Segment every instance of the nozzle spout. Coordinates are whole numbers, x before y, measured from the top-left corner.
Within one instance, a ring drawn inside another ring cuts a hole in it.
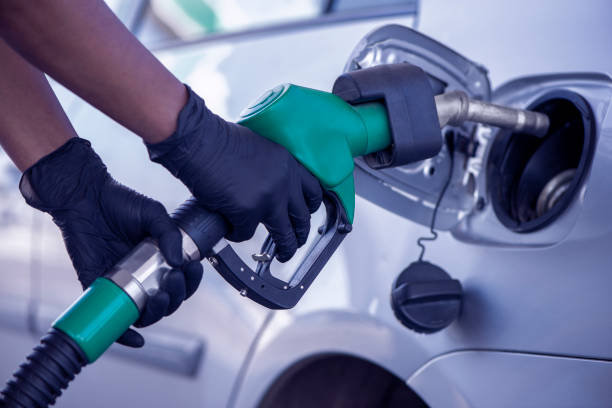
[[[549,118],[544,114],[532,111],[511,108],[493,104],[477,100],[470,99],[466,93],[461,91],[453,91],[447,93],[436,95],[435,100],[440,126],[441,127],[448,125],[460,125],[466,121],[470,121],[495,126],[517,132],[532,134],[539,137],[543,137],[548,131],[550,124]]]

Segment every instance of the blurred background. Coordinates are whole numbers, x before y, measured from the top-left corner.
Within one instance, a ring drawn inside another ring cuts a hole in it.
[[[391,22],[414,28],[487,68],[492,88],[519,76],[551,72],[590,71],[609,73],[612,31],[609,21],[612,14],[607,0],[594,0],[582,3],[573,0],[511,1],[466,0],[461,2],[436,0],[110,0],[106,1],[127,27],[178,77],[206,99],[209,108],[227,119],[235,119],[243,108],[268,89],[285,81],[327,91],[342,71],[352,50],[369,31]],[[59,400],[58,407],[157,406],[206,407],[253,406],[294,357],[339,352],[365,356],[363,360],[374,361],[382,354],[390,388],[400,385],[438,351],[425,345],[407,350],[401,343],[406,330],[398,324],[387,304],[391,282],[406,263],[418,255],[414,240],[427,229],[358,197],[355,230],[327,268],[334,273],[323,274],[293,311],[272,312],[240,296],[206,263],[203,286],[176,314],[143,331],[148,344],[140,351],[117,346],[82,373]],[[79,295],[81,289],[67,255],[59,231],[48,216],[27,207],[18,190],[20,173],[0,150],[0,345],[0,378],[7,379],[61,311]],[[150,162],[139,139],[54,82],[54,89],[80,136],[90,140],[117,180],[164,203],[170,211],[188,196],[187,190],[161,167]],[[473,249],[443,233],[437,252],[433,249],[432,258],[444,260]],[[241,254],[255,253],[266,232],[258,229],[255,242],[238,246]],[[368,320],[361,333],[337,322],[352,322]],[[393,235],[395,248],[378,248],[376,242],[386,242],[382,235]],[[321,331],[318,342],[316,327],[328,327],[330,322],[337,324],[338,332]],[[256,359],[260,350],[274,350],[275,359]]]

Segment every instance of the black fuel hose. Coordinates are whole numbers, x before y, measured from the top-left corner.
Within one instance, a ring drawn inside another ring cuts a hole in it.
[[[56,329],[52,328],[41,340],[39,345],[35,347],[32,353],[27,356],[26,360],[14,374],[1,392],[0,407],[13,408],[37,408],[52,405],[68,385],[87,363],[87,359],[85,355],[69,336]]]

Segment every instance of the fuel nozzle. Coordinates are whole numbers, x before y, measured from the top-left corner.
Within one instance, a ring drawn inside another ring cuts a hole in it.
[[[548,116],[538,112],[512,108],[472,99],[464,92],[460,91],[452,91],[435,96],[436,108],[441,128],[447,125],[457,126],[462,124],[467,121],[490,125],[522,133],[531,134],[542,138],[548,131],[550,123]]]

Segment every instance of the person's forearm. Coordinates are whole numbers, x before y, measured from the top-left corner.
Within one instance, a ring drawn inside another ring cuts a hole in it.
[[[185,104],[187,95],[184,87],[122,24],[102,0],[40,0],[35,2],[19,0],[1,0],[0,5],[0,33],[7,42],[33,64],[93,105],[150,143],[162,141],[174,132],[179,111]]]
[[[20,170],[24,171],[44,156],[52,152],[76,134],[52,90],[43,73],[32,66],[0,39],[0,144]]]

